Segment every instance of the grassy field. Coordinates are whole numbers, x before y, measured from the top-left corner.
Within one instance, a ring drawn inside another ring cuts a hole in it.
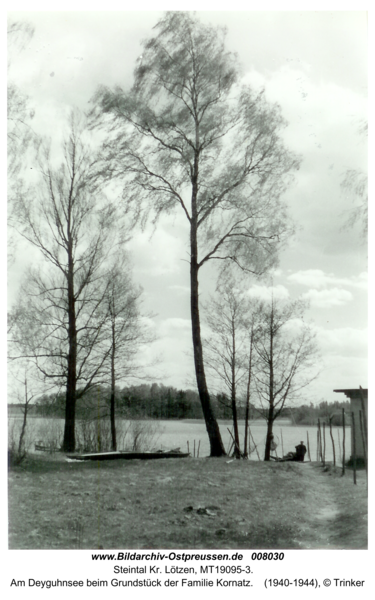
[[[286,548],[305,549],[309,548],[332,549],[367,548],[367,497],[365,473],[361,471],[354,486],[351,470],[342,478],[339,471],[329,467],[325,470],[316,463],[269,463],[231,460],[227,458],[207,459],[122,460],[99,462],[67,462],[62,455],[34,454],[9,472],[9,548],[14,549],[59,549],[100,548],[109,549],[180,548],[275,549]]]

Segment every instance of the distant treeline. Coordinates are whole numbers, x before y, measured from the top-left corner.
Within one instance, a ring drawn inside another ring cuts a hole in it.
[[[161,384],[153,383],[134,386],[127,386],[116,391],[116,416],[131,419],[204,419],[198,393],[191,389],[183,390]],[[329,423],[330,418],[333,425],[342,425],[342,409],[349,413],[350,407],[350,401],[337,401],[330,403],[323,401],[317,405],[309,404],[284,408],[280,417],[290,419],[291,423],[309,425],[316,425],[318,418],[323,422]],[[99,415],[104,418],[109,412],[110,389],[105,387],[99,387],[92,390],[77,401],[77,418],[94,418]],[[36,402],[33,414],[48,417],[65,417],[65,394],[51,394],[40,397]],[[218,419],[232,419],[230,400],[222,393],[214,398],[214,405],[215,413]],[[251,405],[250,409],[251,419],[266,417],[261,408]],[[245,419],[245,407],[238,404],[238,419]]]
[[[318,417],[322,423],[324,422],[328,424],[331,419],[332,425],[342,425],[342,408],[348,414],[350,411],[350,400],[346,401],[335,401],[330,403],[323,401],[316,405],[311,404],[307,405],[306,404],[284,411],[285,416],[290,415],[292,420],[295,424],[314,425],[317,423]],[[347,425],[349,423],[348,418],[346,418]]]
[[[150,385],[144,384],[129,386],[116,390],[115,402],[116,416],[132,419],[185,419],[189,418],[196,419],[203,418],[201,406],[198,393],[192,390],[181,390],[154,383]],[[109,411],[110,389],[102,386],[93,389],[77,400],[76,411],[77,419],[95,417],[99,413],[103,416]],[[42,416],[53,416],[64,417],[65,405],[65,394],[59,395],[46,395],[38,399],[36,403],[36,411]]]

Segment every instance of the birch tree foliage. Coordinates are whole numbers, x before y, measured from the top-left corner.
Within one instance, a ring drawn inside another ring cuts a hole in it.
[[[8,172],[10,188],[14,186],[18,175],[22,167],[22,158],[33,140],[35,140],[35,134],[31,128],[31,122],[34,116],[34,110],[29,105],[28,97],[11,79],[11,66],[15,56],[20,52],[25,49],[26,43],[33,37],[34,29],[32,25],[25,21],[9,21],[7,28],[8,58],[7,112],[7,142]]]
[[[341,185],[341,190],[343,195],[351,199],[354,205],[354,209],[350,210],[343,228],[351,231],[356,224],[359,223],[361,233],[363,236],[363,240],[366,244],[368,232],[368,174],[366,170],[354,169],[346,169]],[[368,124],[365,120],[361,125],[359,132],[361,139],[366,138],[367,142],[368,132]]]
[[[292,232],[281,197],[290,184],[293,171],[298,167],[299,159],[285,148],[282,138],[282,131],[286,124],[277,105],[271,105],[266,101],[264,92],[256,92],[240,84],[240,71],[236,56],[226,51],[224,45],[225,31],[204,25],[189,13],[167,13],[155,27],[157,35],[144,43],[143,52],[137,63],[134,74],[134,84],[131,90],[99,88],[93,100],[92,122],[110,133],[104,148],[101,174],[106,179],[121,178],[124,182],[123,199],[129,212],[144,223],[151,213],[155,221],[163,213],[180,207],[191,225],[198,231],[199,267],[210,259],[229,259],[257,273],[262,272],[275,260],[277,246]],[[196,205],[191,206],[191,195],[195,185]]]
[[[9,226],[15,225],[13,212],[14,204],[18,195],[26,192],[27,185],[25,181],[25,175],[28,169],[25,165],[29,166],[29,158],[37,149],[39,140],[32,128],[32,122],[35,112],[29,101],[28,97],[12,79],[12,63],[16,60],[19,53],[24,50],[27,43],[33,36],[35,30],[30,23],[23,21],[9,21],[7,26],[8,60],[7,105],[7,195],[8,204],[7,221]],[[8,260],[10,264],[15,258],[16,240],[13,230],[8,231]]]

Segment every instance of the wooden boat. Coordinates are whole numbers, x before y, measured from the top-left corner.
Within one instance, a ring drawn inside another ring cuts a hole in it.
[[[173,450],[169,451],[143,452],[112,451],[108,452],[93,453],[81,454],[67,455],[68,459],[79,460],[93,460],[97,461],[123,459],[140,459],[144,460],[170,458],[186,458],[191,455],[188,453],[183,453],[178,450]]]

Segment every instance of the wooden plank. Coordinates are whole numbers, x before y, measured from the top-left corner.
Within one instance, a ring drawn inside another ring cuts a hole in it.
[[[135,459],[148,460],[152,459],[173,458],[185,458],[190,457],[188,453],[160,452],[152,452],[148,453],[136,452],[109,452],[107,453],[79,454],[80,455],[67,455],[70,459],[79,460],[95,460],[99,461],[103,460],[130,459]]]

